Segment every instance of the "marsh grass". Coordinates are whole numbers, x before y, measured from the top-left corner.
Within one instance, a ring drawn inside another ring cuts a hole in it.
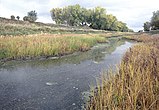
[[[59,56],[75,52],[76,51],[84,51],[88,50],[97,43],[107,42],[107,40],[103,37],[90,34],[65,34],[67,35],[61,34],[35,34],[37,35],[18,36],[6,37],[8,36],[1,36],[0,39],[0,59],[5,59],[3,58],[12,59],[21,59],[37,57],[43,56],[47,57],[52,56]]]
[[[154,42],[156,38],[158,39],[158,37],[155,37],[156,35],[152,35],[145,33],[143,34],[137,34],[125,36],[122,36],[123,39],[134,40],[134,41],[143,42]],[[157,35],[157,36],[158,36],[159,35]]]
[[[154,37],[147,38],[147,36],[145,36],[144,42],[137,45],[136,45],[126,52],[126,53],[119,67],[119,71],[115,73],[111,71],[105,72],[101,78],[101,84],[98,83],[97,89],[92,90],[92,95],[91,99],[88,103],[87,109],[90,110],[159,110],[159,42],[159,37],[152,38]]]

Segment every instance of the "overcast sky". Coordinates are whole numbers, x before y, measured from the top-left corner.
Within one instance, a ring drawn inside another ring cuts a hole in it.
[[[68,5],[72,5],[79,4],[83,7],[88,8],[92,8],[98,6],[100,6],[106,9],[108,14],[112,14],[116,16],[118,20],[122,21],[126,23],[128,27],[133,29],[136,31],[140,29],[143,29],[143,23],[147,21],[150,21],[150,19],[152,16],[152,12],[155,11],[159,10],[159,0],[0,0],[0,17],[3,17],[10,18],[11,15],[20,16],[21,18],[19,19],[21,19],[28,14],[26,13],[28,12],[35,9],[38,14],[38,19],[37,21],[48,23],[49,23],[53,22],[50,16],[50,11],[52,8],[59,7],[63,7]]]

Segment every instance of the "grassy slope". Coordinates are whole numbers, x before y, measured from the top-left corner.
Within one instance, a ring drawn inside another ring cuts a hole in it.
[[[0,35],[27,35],[34,34],[49,33],[53,34],[60,33],[73,33],[71,32],[78,33],[91,33],[89,32],[94,33],[105,33],[105,31],[94,30],[89,28],[90,27],[77,27],[61,25],[49,24],[39,23],[41,22],[30,23],[26,21],[22,21],[12,20],[4,18],[1,18],[0,16]]]
[[[88,27],[81,27],[67,26],[63,25],[49,24],[39,23],[41,22],[30,23],[25,21],[9,20],[11,19],[1,18],[0,16],[0,35],[4,35],[8,36],[9,35],[13,36],[18,35],[22,35],[39,34],[43,33],[58,34],[63,34],[67,33],[66,34],[70,33],[81,34],[86,34],[90,33],[101,34],[101,33],[105,34],[109,34],[111,36],[121,35],[124,33],[118,32],[112,32],[100,30],[95,30]],[[130,34],[125,32],[124,34]]]
[[[111,72],[107,72],[108,76],[103,75],[101,81],[102,79],[102,87],[100,84],[97,88],[97,89],[92,91],[92,96],[91,101],[88,105],[87,109],[92,110],[158,110],[159,108],[159,35],[155,35],[151,36],[147,35],[141,35],[137,36],[133,36],[128,38],[133,39],[134,39],[138,41],[142,41],[143,42],[136,45],[129,50],[127,52],[123,58],[123,60],[120,65],[119,67],[119,71],[115,74]]]

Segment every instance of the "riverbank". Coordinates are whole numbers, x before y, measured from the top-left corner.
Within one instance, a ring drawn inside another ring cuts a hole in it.
[[[19,36],[10,37],[2,36],[0,39],[0,59],[12,60],[17,59],[31,59],[35,57],[42,57],[57,56],[61,56],[72,53],[76,51],[84,51],[88,50],[97,43],[102,43],[107,42],[106,38],[99,35],[87,34],[88,35],[82,34],[83,35],[77,34],[60,34],[62,35],[54,34],[55,35],[49,34],[39,34],[41,35],[37,35]]]
[[[130,110],[135,110],[133,109],[142,110],[148,109],[151,110],[158,110],[159,108],[159,85],[158,87],[159,81],[159,35],[154,35],[142,34],[138,36],[127,37],[127,38],[142,42],[134,46],[128,50],[123,58],[122,62],[121,62],[118,70],[115,74],[111,71],[105,72],[101,78],[101,85],[98,85],[97,89],[96,90],[92,90],[92,97],[87,107],[88,110],[110,110],[114,109],[123,110],[121,109]]]
[[[92,47],[98,43],[107,43],[110,36],[118,36],[128,34],[132,34],[130,33],[119,33],[115,32],[117,33],[112,33],[102,34],[104,33],[96,34],[91,33],[87,34],[37,34],[31,35],[11,36],[1,36],[0,39],[0,59],[1,61],[18,60],[22,60],[35,59],[53,57],[58,57],[74,53],[75,52],[81,51],[83,52],[88,50]]]

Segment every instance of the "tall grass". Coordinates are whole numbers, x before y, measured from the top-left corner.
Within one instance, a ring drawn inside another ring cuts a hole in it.
[[[143,34],[137,34],[125,36],[122,36],[122,38],[130,40],[132,40],[140,42],[154,42],[156,38],[157,39],[158,39],[158,35],[157,34],[155,35],[156,34],[152,35],[145,33]]]
[[[12,59],[22,59],[35,57],[44,56],[58,56],[71,53],[77,51],[85,51],[89,49],[94,45],[99,42],[106,42],[106,40],[104,37],[92,35],[90,34],[70,34],[64,35],[56,34],[50,35],[52,34],[40,34],[38,35],[19,36],[9,37],[5,36],[1,36],[0,39],[0,59],[5,59],[3,58]]]
[[[149,38],[145,37],[144,42],[134,46],[128,51],[126,53],[119,67],[119,71],[118,72],[114,74],[113,72],[106,72],[108,75],[103,74],[101,81],[102,83],[98,85],[97,89],[93,90],[92,93],[92,97],[87,107],[88,110],[159,110],[159,37],[152,38],[152,37]]]

